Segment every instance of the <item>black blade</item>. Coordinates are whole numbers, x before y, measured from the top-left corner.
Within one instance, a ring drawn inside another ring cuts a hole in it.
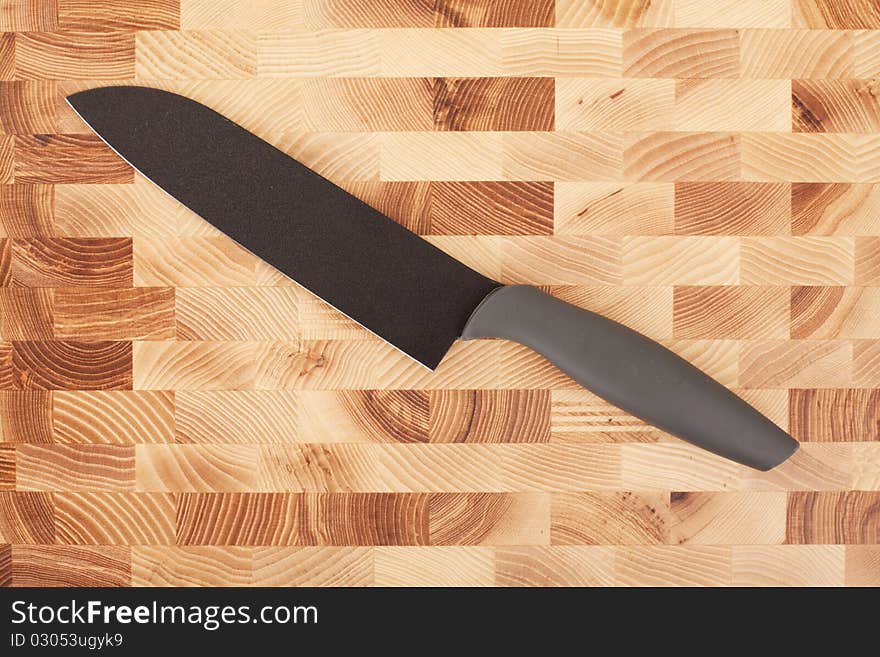
[[[68,97],[68,102],[99,136],[134,167],[169,194],[260,257],[373,332],[430,368],[436,367],[480,301],[499,284],[474,271],[217,112],[189,99],[163,90],[131,86],[114,86],[87,90]]]

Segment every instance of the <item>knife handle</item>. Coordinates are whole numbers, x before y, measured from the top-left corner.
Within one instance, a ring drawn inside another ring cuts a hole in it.
[[[768,470],[786,460],[800,444],[754,408],[703,372],[658,343],[612,320],[564,302],[531,286],[511,285],[498,288],[489,294],[470,316],[462,335],[463,339],[500,338],[516,341],[538,352],[577,382],[619,408],[667,432],[712,452],[762,471]]]

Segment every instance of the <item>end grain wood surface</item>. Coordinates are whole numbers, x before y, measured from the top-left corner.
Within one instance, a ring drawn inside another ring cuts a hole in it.
[[[872,0],[285,0],[0,0],[0,581],[5,585],[880,585],[880,58],[880,9]],[[540,284],[566,300],[609,315],[663,342],[744,396],[804,443],[793,459],[768,474],[750,471],[666,436],[584,391],[528,350],[499,340],[457,344],[436,372],[428,373],[248,254],[142,179],[103,145],[62,101],[74,91],[109,83],[136,83],[177,91],[211,105],[484,273],[505,282]]]

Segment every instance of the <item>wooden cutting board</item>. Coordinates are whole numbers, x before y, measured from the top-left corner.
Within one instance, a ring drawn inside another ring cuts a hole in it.
[[[516,2],[405,0],[0,0],[0,582],[13,585],[246,584],[277,585],[880,584],[880,82],[880,10],[869,0],[543,0]],[[750,400],[804,443],[793,459],[769,474],[751,471],[669,438],[593,397],[524,348],[498,341],[458,344],[434,374],[405,358],[246,253],[138,176],[105,147],[62,102],[73,91],[113,82],[159,86],[208,103],[493,278],[543,285],[567,300],[604,313],[662,341]]]

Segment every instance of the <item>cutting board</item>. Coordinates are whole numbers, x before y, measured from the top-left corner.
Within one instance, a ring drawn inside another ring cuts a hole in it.
[[[869,0],[440,1],[398,0],[0,0],[0,582],[15,585],[880,585],[880,103],[880,10]],[[482,272],[506,283],[530,283],[628,324],[672,348],[742,395],[804,443],[793,459],[768,474],[751,471],[666,436],[592,396],[526,349],[499,340],[457,344],[435,373],[424,370],[250,255],[145,181],[101,143],[62,101],[70,92],[121,81],[183,92],[222,112]]]

